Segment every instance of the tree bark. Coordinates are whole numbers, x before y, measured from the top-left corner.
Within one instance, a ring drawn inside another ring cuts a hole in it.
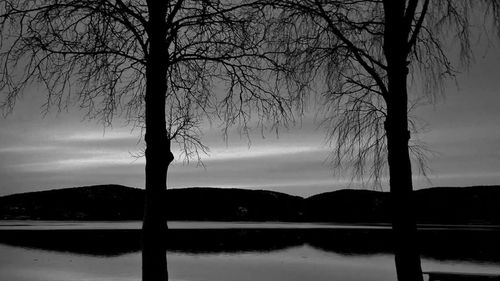
[[[407,104],[408,100],[407,83],[408,68],[407,64],[407,43],[409,27],[405,25],[405,1],[399,1],[385,0],[384,5],[385,12],[384,51],[387,62],[388,86],[388,95],[386,96],[387,112],[385,127],[387,138],[392,216],[392,221],[395,261],[398,281],[423,281],[420,257],[418,249],[417,234],[413,193],[411,162],[408,147],[410,136],[408,128],[408,121]]]
[[[413,192],[411,166],[408,147],[408,143],[410,134],[408,130],[406,104],[406,99],[396,99],[388,104],[388,109],[387,118],[385,123],[388,145],[388,157],[390,180],[390,193],[392,213],[392,221],[395,261],[398,281],[423,281],[421,265],[418,249],[418,243]],[[406,93],[406,88],[400,90]]]
[[[170,140],[166,130],[165,111],[165,97],[167,90],[167,83],[166,76],[168,68],[168,59],[166,39],[167,30],[165,20],[166,9],[163,1],[147,1],[149,12],[149,20],[147,28],[149,39],[149,48],[146,60],[145,122],[146,162],[145,172],[146,176],[145,185],[145,206],[142,230],[142,281],[148,281],[159,280],[163,281],[168,280],[166,253],[166,238],[167,230],[165,200],[167,174],[168,168],[173,159],[173,155],[171,151]]]

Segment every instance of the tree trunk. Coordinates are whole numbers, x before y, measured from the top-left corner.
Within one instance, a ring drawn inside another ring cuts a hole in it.
[[[147,30],[149,38],[149,49],[146,58],[147,63],[146,68],[145,118],[146,128],[145,140],[146,144],[145,157],[146,155],[145,206],[142,233],[142,281],[148,281],[159,280],[164,281],[168,280],[166,253],[166,236],[167,232],[165,199],[167,174],[168,168],[173,159],[170,144],[170,140],[166,130],[165,113],[165,97],[167,89],[166,77],[168,66],[168,57],[165,39],[166,32],[165,15],[166,11],[164,1],[148,1],[149,19]]]
[[[398,281],[423,281],[421,265],[418,249],[418,243],[413,192],[411,166],[408,147],[408,142],[410,135],[408,130],[407,119],[406,104],[399,100],[388,106],[388,112],[386,122],[386,131],[388,143],[388,157],[390,180],[390,193],[392,213],[392,221],[395,261]]]
[[[392,221],[395,261],[398,281],[423,281],[421,265],[418,249],[417,232],[413,196],[412,174],[408,143],[410,138],[410,133],[408,129],[408,121],[407,104],[408,100],[407,83],[407,77],[408,73],[407,60],[408,53],[407,42],[409,30],[408,22],[405,18],[405,1],[384,0],[385,19],[384,42],[384,53],[387,61],[388,95],[386,96],[387,112],[385,127],[387,137],[392,215]]]

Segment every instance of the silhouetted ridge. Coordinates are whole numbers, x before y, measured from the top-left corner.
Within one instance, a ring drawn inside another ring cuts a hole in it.
[[[100,185],[24,193],[0,197],[0,219],[68,220],[141,220],[143,215],[144,190],[140,189],[117,185]],[[301,216],[300,211],[303,198],[273,191],[217,188],[185,188],[181,189],[169,189],[166,194],[166,203],[168,220],[228,221],[297,221]]]
[[[419,221],[429,223],[439,223],[442,221],[452,224],[470,223],[473,224],[493,224],[500,225],[500,186],[474,186],[461,188],[451,187],[442,187],[423,189],[416,192],[417,196],[417,206],[419,217]]]
[[[232,189],[224,188],[207,188],[197,187],[195,188],[171,189],[167,191],[167,211],[168,217],[172,220],[193,220],[202,221],[206,220],[229,221],[299,221],[302,215],[301,208],[303,198],[273,191],[263,190]]]
[[[417,222],[423,224],[491,224],[500,225],[500,186],[473,186],[471,187],[437,187],[419,190],[415,191],[415,205],[417,216]],[[305,212],[309,221],[360,223],[390,223],[390,193],[366,190],[350,190],[341,190],[320,194],[307,198]]]
[[[214,221],[282,221],[315,222],[364,223],[390,223],[389,194],[385,192],[352,189],[329,192],[312,196],[306,199],[274,191],[218,188],[198,188],[169,189],[166,194],[166,210],[168,220]],[[70,220],[142,220],[144,190],[118,185],[100,185],[25,193],[0,197],[0,219]],[[491,224],[500,225],[500,186],[476,186],[474,187],[439,187],[419,190],[415,192],[415,203],[419,223],[434,224]]]
[[[371,223],[390,222],[390,215],[389,208],[388,193],[368,190],[364,190],[344,189],[320,194],[312,196],[306,199],[306,205],[305,212],[309,221],[320,222]]]
[[[99,185],[95,186],[90,186],[58,189],[17,194],[0,197],[0,218],[7,219],[28,219],[51,220],[136,220],[142,219],[144,194],[144,190],[118,185]]]

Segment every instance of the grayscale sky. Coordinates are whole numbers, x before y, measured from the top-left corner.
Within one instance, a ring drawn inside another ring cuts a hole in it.
[[[132,155],[140,152],[139,133],[117,120],[112,127],[105,130],[93,121],[82,121],[83,113],[75,110],[57,114],[53,112],[43,118],[40,114],[45,92],[41,89],[29,92],[20,98],[14,112],[5,118],[0,118],[0,195],[22,192],[96,184],[120,184],[137,187],[144,187],[144,158],[135,159]],[[420,176],[415,176],[415,188],[434,186],[455,186],[500,184],[500,78],[500,48],[491,48],[486,53],[476,53],[475,62],[468,71],[457,76],[457,84],[451,80],[446,86],[445,95],[434,104],[421,106],[413,113],[426,124],[424,131],[418,136],[434,153],[429,156],[429,181]],[[330,150],[325,141],[325,131],[319,129],[312,119],[306,118],[300,127],[281,131],[278,138],[271,132],[263,138],[258,132],[252,137],[250,146],[247,138],[241,138],[235,133],[226,145],[216,124],[205,128],[204,142],[210,147],[210,154],[203,157],[205,167],[198,167],[194,161],[187,165],[180,159],[175,162],[169,173],[168,182],[170,187],[208,186],[215,187],[232,187],[258,189],[270,189],[303,196],[349,187],[354,188],[373,188],[370,184],[351,182],[348,175],[335,175],[327,159]]]

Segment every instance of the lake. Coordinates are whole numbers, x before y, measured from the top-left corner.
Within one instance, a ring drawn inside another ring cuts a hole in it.
[[[183,281],[272,281],[373,280],[396,280],[391,244],[391,231],[387,225],[354,225],[295,223],[192,222],[170,222],[168,237],[168,263],[170,280]],[[0,221],[0,279],[15,281],[73,281],[140,280],[141,270],[140,239],[140,222],[90,222]],[[423,227],[419,232],[423,271],[444,271],[500,274],[500,230],[495,227],[444,226],[433,225]]]

